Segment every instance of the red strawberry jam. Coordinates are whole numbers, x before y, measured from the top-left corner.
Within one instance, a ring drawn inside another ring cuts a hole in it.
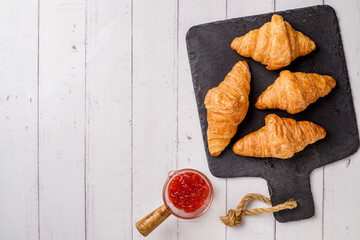
[[[186,212],[193,212],[200,208],[204,203],[209,193],[209,187],[205,180],[197,173],[189,172],[184,172],[174,177],[171,181],[169,185],[168,190],[169,199],[173,204],[177,208],[182,209]]]

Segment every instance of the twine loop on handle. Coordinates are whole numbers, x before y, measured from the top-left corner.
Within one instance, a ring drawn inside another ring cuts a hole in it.
[[[293,200],[290,200],[282,204],[275,206],[267,208],[262,208],[248,209],[244,210],[245,204],[249,201],[256,199],[270,205],[272,205],[270,198],[262,196],[263,195],[253,193],[249,193],[251,194],[248,194],[243,197],[235,210],[230,209],[226,215],[219,218],[226,225],[231,227],[242,224],[242,216],[247,215],[253,215],[280,211],[286,209],[292,209],[297,207],[297,202]]]

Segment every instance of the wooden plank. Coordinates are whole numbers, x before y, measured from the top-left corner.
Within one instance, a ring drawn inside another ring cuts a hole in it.
[[[312,218],[307,220],[288,223],[276,223],[276,239],[282,240],[293,239],[321,239],[322,235],[322,216],[323,204],[322,206],[323,198],[323,167],[318,169],[314,170],[310,176],[312,194],[313,196],[315,208],[315,214]],[[301,1],[291,0],[276,0],[276,11],[279,11],[316,5],[321,5],[323,0],[305,0]],[[294,232],[298,232],[302,234],[294,234]]]
[[[321,0],[306,0],[302,1],[292,0],[276,0],[276,3],[275,7],[276,11],[288,10],[289,9],[301,8],[309,6],[318,5],[322,5],[323,1]]]
[[[227,0],[227,6],[228,18],[232,18],[241,17],[260,14],[271,12],[274,10],[274,0],[262,0],[254,2],[253,2],[246,0]]]
[[[360,197],[360,177],[359,173],[360,163],[360,156],[359,151],[348,158],[325,167],[324,177],[325,181],[324,192],[324,240],[347,239],[360,239],[360,231],[359,227],[360,217],[360,210],[357,199]],[[347,64],[350,82],[352,89],[353,98],[358,121],[359,121],[360,103],[360,94],[358,90],[360,86],[359,80],[360,76],[360,72],[359,68],[360,62],[360,33],[358,24],[353,25],[360,22],[360,3],[358,0],[338,1],[332,1],[326,0],[325,4],[332,6],[335,10],[339,20],[340,27]]]
[[[197,109],[191,77],[190,70],[186,48],[185,36],[188,30],[191,26],[203,23],[225,19],[226,15],[226,7],[223,0],[214,0],[210,1],[204,0],[199,1],[181,0],[179,4],[179,60],[178,64],[179,108],[178,126],[179,130],[179,149],[178,166],[180,169],[189,167],[197,169],[203,172],[208,176],[214,187],[215,196],[211,207],[205,215],[195,220],[179,220],[178,227],[178,239],[186,239],[190,240],[203,239],[224,239],[225,235],[225,226],[220,222],[219,217],[225,213],[225,206],[226,192],[225,179],[220,179],[213,177],[209,171],[205,154]]]
[[[37,65],[38,43],[38,12],[37,1],[20,0],[18,1],[3,1],[0,10],[0,27],[2,31],[0,38],[1,65],[0,76],[0,142],[1,148],[0,157],[0,239],[26,239],[31,240],[38,239],[38,195],[37,172]]]
[[[293,222],[285,223],[280,223],[276,222],[276,239],[286,240],[289,239],[299,240],[306,239],[322,239],[322,214],[323,208],[322,204],[323,198],[323,168],[319,168],[314,170],[310,176],[311,184],[311,189],[313,196],[315,208],[315,214],[312,218],[305,220]],[[300,234],[293,234],[298,233]]]
[[[40,42],[39,99],[40,103],[39,138],[39,169],[40,191],[40,239],[85,239],[85,193],[84,189],[85,139],[85,50],[84,46],[85,34],[85,8],[83,0],[40,0]]]
[[[133,189],[134,223],[162,204],[162,188],[170,170],[176,169],[177,147],[177,58],[177,1],[159,0],[157,1],[133,1],[133,8],[133,135]],[[171,215],[162,225],[147,237],[151,239],[177,239],[177,219]],[[139,239],[141,235],[134,226],[134,239]]]
[[[131,172],[131,0],[98,1],[94,0],[87,0],[87,66],[86,70],[87,82],[87,162],[86,185],[87,197],[86,201],[87,211],[87,240],[104,239],[132,239]]]
[[[274,237],[275,221],[272,214],[264,214],[264,215],[244,217],[244,221],[242,225],[237,227],[228,228],[227,235],[227,240],[236,239],[273,239]],[[266,181],[260,178],[235,178],[233,179],[228,179],[227,186],[227,208],[235,209],[242,197],[248,193],[259,193],[269,197]],[[273,0],[265,0],[257,1],[256,4],[252,4],[244,0],[239,1],[233,0],[228,0],[228,18],[232,18],[253,15],[274,11]],[[256,201],[248,205],[249,208],[260,207],[265,207],[263,203]],[[252,81],[256,81],[256,79],[252,79]]]

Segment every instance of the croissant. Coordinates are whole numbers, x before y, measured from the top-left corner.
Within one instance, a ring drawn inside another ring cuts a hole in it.
[[[248,110],[249,102],[248,97],[250,90],[250,84],[251,76],[248,65],[246,61],[239,61],[226,76],[223,82],[220,83],[218,87],[213,88],[208,91],[204,101],[207,111],[208,130],[207,128],[208,145],[209,151],[212,156],[218,156],[230,142],[231,138],[235,135],[238,126],[244,118]]]
[[[293,73],[287,70],[283,70],[273,84],[268,87],[258,98],[255,107],[259,109],[281,109],[286,111],[291,114],[295,114],[304,110],[312,103],[316,101],[321,97],[326,96],[336,85],[335,79],[329,76],[312,73],[307,73],[297,72]]]
[[[265,126],[258,130],[249,134],[238,141],[237,141],[233,147],[233,151],[237,154],[245,156],[258,157],[264,158],[265,157],[271,157],[284,159],[291,158],[294,154],[303,150],[308,145],[314,143],[319,140],[325,138],[326,132],[323,127],[308,121],[298,121],[288,118],[281,118],[274,114],[271,114],[265,117]]]
[[[265,23],[260,29],[256,29],[251,31],[245,35],[234,39],[231,44],[231,48],[237,51],[241,55],[245,57],[252,57],[254,60],[268,66],[266,68],[270,70],[274,70],[282,68],[288,65],[298,57],[306,55],[313,51],[316,47],[315,43],[311,39],[300,32],[294,30],[288,22],[284,21],[281,16],[274,14],[270,22]]]

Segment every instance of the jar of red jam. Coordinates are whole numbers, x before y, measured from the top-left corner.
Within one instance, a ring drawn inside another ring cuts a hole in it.
[[[208,178],[202,173],[193,169],[180,169],[182,170],[171,171],[163,187],[163,198],[164,204],[137,222],[136,227],[143,236],[147,236],[166,219],[172,214],[183,219],[193,219],[198,217],[205,213],[210,206],[213,198],[213,188]]]
[[[202,173],[196,170],[192,169],[183,169],[175,171],[171,171],[163,189],[163,198],[165,206],[172,212],[172,214],[180,218],[187,219],[192,219],[200,216],[205,213],[210,206],[213,196],[213,189],[211,184],[208,178]]]

